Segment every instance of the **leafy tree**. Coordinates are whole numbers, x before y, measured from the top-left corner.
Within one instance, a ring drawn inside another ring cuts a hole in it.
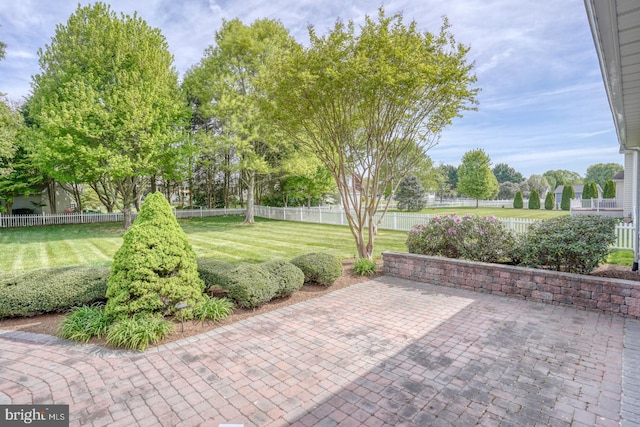
[[[516,183],[507,181],[499,184],[499,189],[497,197],[500,200],[504,200],[513,199],[515,195],[520,189],[520,185]]]
[[[517,172],[514,168],[505,163],[499,163],[493,168],[493,172],[499,184],[506,183],[504,182],[520,183],[525,180],[521,173]]]
[[[173,314],[178,301],[193,307],[203,299],[204,284],[198,274],[195,254],[189,243],[187,238],[174,216],[170,205],[161,193],[156,192],[147,196],[136,221],[123,236],[123,244],[115,254],[107,287],[105,314],[115,317],[131,316],[138,313],[152,313]]]
[[[12,207],[15,197],[26,196],[39,193],[42,189],[37,187],[43,182],[42,174],[32,163],[28,154],[24,148],[18,147],[12,158],[0,158],[0,168],[10,172],[0,176],[0,200],[4,201],[8,213],[11,214]]]
[[[224,146],[232,147],[238,158],[238,165],[247,193],[246,223],[254,223],[254,203],[258,176],[273,172],[274,166],[270,161],[277,157],[276,152],[281,151],[281,145],[287,142],[273,128],[270,121],[266,119],[257,101],[264,96],[255,82],[266,72],[271,62],[297,45],[285,27],[279,22],[267,19],[259,20],[248,26],[244,25],[240,20],[224,21],[222,27],[215,35],[215,45],[209,47],[199,65],[191,70],[187,78],[192,89],[198,88],[196,95],[200,97],[196,113],[206,117],[215,118],[218,122],[218,133],[214,138]]]
[[[624,170],[624,168],[621,164],[613,163],[597,163],[599,164],[592,165],[587,168],[585,179],[585,182],[592,181],[596,182],[602,188],[604,188],[607,181],[613,178],[616,173]]]
[[[79,7],[64,25],[59,25],[50,45],[39,51],[41,73],[35,76],[32,83],[33,95],[29,102],[30,114],[40,138],[34,140],[33,152],[37,163],[48,175],[63,183],[91,183],[95,191],[111,190],[111,194],[102,194],[101,197],[118,202],[124,212],[126,229],[131,223],[131,208],[138,200],[150,176],[154,176],[180,155],[175,148],[181,136],[177,131],[186,112],[186,104],[181,96],[177,82],[177,76],[167,42],[158,29],[151,28],[136,14],[116,16],[105,3],[96,3],[90,6]]]
[[[451,165],[440,164],[436,169],[436,193],[442,202],[443,197],[450,197],[456,195],[457,179],[457,169],[455,166]]]
[[[561,210],[567,211],[570,210],[570,201],[575,198],[575,193],[573,187],[570,185],[565,185],[563,189],[562,195],[561,206]]]
[[[335,188],[335,183],[331,174],[323,164],[312,154],[306,154],[299,152],[293,152],[291,156],[284,161],[282,169],[285,174],[281,187],[278,191],[284,193],[284,197],[292,196],[300,198],[309,208],[313,199],[320,201],[327,193],[334,192]],[[288,205],[285,199],[284,207]]]
[[[547,193],[551,188],[547,180],[544,176],[534,174],[530,176],[527,180],[523,182],[520,186],[524,196],[529,198],[529,195],[532,190],[536,190],[539,195],[543,195]]]
[[[446,178],[446,181],[451,187],[454,191],[457,187],[458,179],[458,168],[452,165],[446,164],[441,164],[440,166]]]
[[[319,37],[311,26],[309,46],[290,51],[262,82],[266,89],[265,106],[270,109],[272,120],[289,139],[313,151],[331,172],[336,182],[350,228],[355,240],[359,258],[371,259],[377,227],[384,214],[376,218],[376,213],[388,209],[389,199],[384,200],[384,190],[390,185],[392,194],[401,179],[409,173],[435,142],[441,132],[461,111],[470,109],[476,101],[477,89],[469,87],[476,79],[466,59],[468,48],[456,43],[446,20],[439,34],[419,33],[415,23],[405,25],[400,14],[388,18],[381,7],[376,21],[367,16],[357,35],[354,22],[345,23],[338,21],[325,37]]]
[[[610,199],[612,199],[616,197],[616,183],[612,180],[610,179],[606,181],[605,186],[603,192],[603,198]]]
[[[18,140],[24,128],[24,123],[23,118],[19,111],[11,106],[7,100],[0,96],[0,177],[8,175],[11,171],[11,161],[18,147]]]
[[[489,199],[495,197],[498,193],[499,186],[497,180],[490,167],[490,159],[481,148],[465,153],[462,159],[462,162],[458,169],[458,191],[463,194],[476,199],[476,207],[478,207],[478,199]]]
[[[583,181],[581,176],[576,172],[565,170],[548,170],[543,175],[549,184],[552,191],[556,189],[559,185],[571,185],[582,184]]]
[[[524,207],[524,203],[523,196],[521,191],[517,191],[514,198],[513,207],[516,209],[521,209]]]
[[[529,196],[528,205],[528,209],[535,210],[541,209],[540,208],[540,197],[538,193],[535,189],[532,189],[530,194]]]
[[[555,196],[553,192],[549,191],[546,196],[545,199],[545,205],[544,203],[545,210],[553,210],[555,207]]]
[[[398,209],[416,212],[421,210],[426,206],[425,199],[425,192],[418,179],[413,175],[411,174],[402,179],[394,196],[398,203]]]
[[[596,185],[596,183],[592,181],[593,182],[586,182],[584,185],[582,194],[582,198],[583,200],[587,200],[595,198],[597,199],[599,195],[598,196],[598,191]]]

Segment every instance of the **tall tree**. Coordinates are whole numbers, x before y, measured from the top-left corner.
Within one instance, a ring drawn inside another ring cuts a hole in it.
[[[533,174],[525,181],[520,185],[520,189],[521,189],[525,197],[529,197],[530,192],[534,190],[543,198],[549,190],[550,191],[551,187],[548,182],[545,176]]]
[[[131,225],[131,209],[148,183],[148,178],[159,173],[168,160],[179,157],[176,149],[182,137],[176,129],[180,129],[187,110],[177,83],[177,76],[167,42],[158,29],[151,28],[137,14],[116,16],[105,3],[96,3],[90,6],[79,7],[64,25],[58,25],[50,45],[39,51],[41,73],[35,76],[32,83],[33,95],[29,103],[30,113],[41,136],[33,152],[39,165],[50,175],[61,182],[91,183],[94,190],[100,191],[105,187],[112,188],[124,213],[126,229]],[[114,200],[113,194],[104,194],[105,199]]]
[[[476,199],[476,206],[477,208],[479,199],[489,199],[495,197],[498,193],[499,189],[499,185],[490,167],[491,162],[489,156],[481,149],[475,149],[464,154],[461,164],[458,169],[458,191],[463,194]]]
[[[525,179],[520,172],[518,172],[512,167],[505,163],[499,163],[493,168],[493,172],[499,184],[506,182],[519,183],[523,182]]]
[[[500,200],[505,200],[514,198],[515,194],[520,190],[520,185],[516,183],[507,181],[499,184],[499,189],[497,197]]]
[[[398,209],[402,210],[405,209],[408,211],[416,212],[421,210],[426,206],[425,199],[425,192],[416,176],[410,174],[401,180],[395,195],[395,198],[398,203]]]
[[[580,174],[576,172],[565,170],[550,170],[543,173],[543,175],[549,184],[552,192],[560,185],[569,185],[582,184],[583,180]]]
[[[591,181],[595,181],[602,188],[604,188],[607,181],[613,178],[616,173],[624,170],[624,168],[621,164],[613,163],[600,163],[589,166],[586,171],[585,182]]]
[[[437,141],[441,132],[461,111],[471,109],[476,99],[477,89],[471,88],[476,79],[466,59],[468,48],[456,43],[446,20],[438,34],[419,33],[415,22],[405,26],[401,14],[387,17],[381,7],[377,21],[367,16],[358,34],[354,22],[345,23],[338,21],[325,37],[319,37],[311,26],[309,47],[298,49],[283,57],[276,68],[262,82],[267,91],[265,102],[270,109],[272,119],[287,136],[297,143],[311,149],[332,173],[338,188],[359,257],[371,259],[379,219],[375,217],[378,211],[386,212],[390,199],[384,199],[384,190],[390,185],[393,194],[400,181]]]
[[[218,122],[218,132],[214,137],[220,144],[233,147],[239,158],[239,168],[247,190],[247,205],[245,223],[254,223],[254,202],[257,177],[271,171],[269,159],[283,142],[266,119],[258,105],[258,99],[263,96],[255,82],[266,70],[272,61],[297,45],[285,27],[279,22],[267,19],[259,20],[248,26],[237,19],[223,22],[222,28],[215,34],[215,45],[209,47],[199,65],[190,71],[186,79],[191,80],[188,84],[192,87],[205,88],[199,91],[200,100],[198,113],[207,117],[215,118]]]
[[[23,118],[19,111],[8,102],[4,97],[0,97],[0,177],[10,174],[12,170],[11,161],[18,147],[18,142],[21,132],[24,128],[24,123]]]

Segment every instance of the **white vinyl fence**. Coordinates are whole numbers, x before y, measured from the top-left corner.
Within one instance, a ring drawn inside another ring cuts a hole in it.
[[[256,216],[272,219],[338,225],[349,225],[344,210],[321,208],[281,208],[257,206],[255,210]],[[429,222],[435,215],[425,214],[413,214],[394,212],[387,212],[378,228],[392,230],[409,231],[416,225]],[[619,223],[616,228],[617,240],[612,247],[616,249],[634,249],[634,224]],[[495,218],[505,224],[509,230],[519,233],[525,233],[530,225],[539,220],[520,218]]]
[[[123,222],[124,218],[122,213],[80,213],[78,214],[42,214],[34,215],[0,216],[0,228],[9,228],[35,226],[65,224],[101,223],[106,222]],[[283,208],[255,206],[255,216],[272,219],[313,223],[340,225],[349,225],[343,209],[319,207],[309,208],[298,207],[292,208]],[[380,223],[379,228],[392,230],[409,231],[416,225],[429,222],[434,216],[429,214],[413,214],[394,212],[388,212]],[[245,209],[196,209],[194,210],[174,210],[175,218],[187,218],[232,215],[244,215]],[[616,228],[617,240],[613,248],[634,250],[634,224],[619,223]],[[533,219],[513,218],[495,218],[506,225],[508,229],[520,233],[525,233],[530,225],[538,220]],[[132,219],[136,218],[138,213],[132,212]]]
[[[0,228],[9,228],[50,225],[119,222],[124,222],[124,214],[120,212],[118,213],[85,213],[63,214],[45,214],[19,215],[12,216],[0,215]],[[178,218],[183,218],[204,217],[230,215],[244,215],[245,209],[196,209],[194,210],[174,210],[174,215]],[[132,211],[132,219],[137,218],[137,213]]]

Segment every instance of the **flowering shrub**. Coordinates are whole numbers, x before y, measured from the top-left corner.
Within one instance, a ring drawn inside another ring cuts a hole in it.
[[[488,262],[496,262],[509,260],[515,245],[515,237],[505,226],[494,217],[485,217],[466,215],[462,217],[453,214],[446,216],[436,216],[427,223],[415,226],[409,233],[406,243],[409,252],[423,255],[442,256],[453,258],[461,258],[475,261]]]

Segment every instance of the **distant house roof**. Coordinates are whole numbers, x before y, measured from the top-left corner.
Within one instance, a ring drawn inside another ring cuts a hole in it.
[[[583,184],[576,184],[574,185],[570,185],[572,186],[575,193],[579,193],[581,194],[583,192],[584,186]],[[564,189],[564,185],[560,185],[555,189],[554,194],[558,194],[562,193]],[[596,184],[597,189],[599,193],[599,195],[603,191],[600,185]]]
[[[619,171],[613,176],[612,180],[624,180],[624,171]]]
[[[584,187],[585,186],[581,184],[577,184],[575,185],[571,185],[573,188],[574,192],[578,193],[582,193]],[[564,185],[560,185],[555,189],[554,193],[562,193],[564,189]]]

